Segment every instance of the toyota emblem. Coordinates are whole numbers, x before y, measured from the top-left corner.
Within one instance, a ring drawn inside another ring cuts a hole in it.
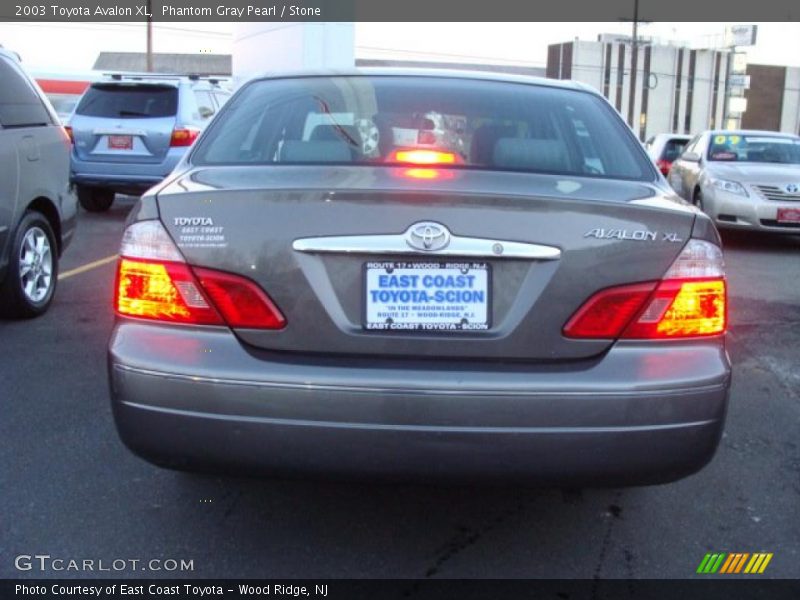
[[[447,247],[450,242],[450,233],[446,227],[438,223],[432,222],[420,222],[411,226],[407,231],[405,235],[406,243],[412,248],[425,251],[433,252]]]
[[[786,193],[791,194],[797,194],[800,190],[800,184],[794,183],[792,183],[787,185],[786,184],[785,189]]]

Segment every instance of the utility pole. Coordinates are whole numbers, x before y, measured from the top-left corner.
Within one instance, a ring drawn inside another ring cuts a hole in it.
[[[153,35],[152,28],[152,0],[147,0],[147,8],[146,37],[146,70],[148,73],[153,72],[153,56],[152,39]]]

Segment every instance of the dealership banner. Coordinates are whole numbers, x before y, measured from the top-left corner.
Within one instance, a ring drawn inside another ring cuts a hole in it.
[[[195,0],[5,0],[0,5],[0,20],[41,21],[185,21],[349,22],[358,21],[494,22],[511,21],[631,21],[634,17],[634,0],[560,0],[556,2],[537,2],[514,0],[469,1],[454,0],[325,0]],[[639,3],[636,18],[641,21],[717,21],[722,18],[731,21],[800,21],[800,3],[783,0],[703,0],[670,0],[669,2],[643,1]]]
[[[126,580],[116,579],[94,580],[0,580],[0,599],[20,598],[61,600],[85,598],[154,600],[159,599],[187,600],[199,598],[242,599],[268,598],[272,599],[309,598],[316,600],[387,600],[408,598],[416,600],[530,599],[609,600],[663,600],[677,598],[684,600],[760,600],[800,599],[800,581],[771,579],[733,575],[725,578],[685,580],[561,580],[555,579],[533,580],[449,580],[445,579],[351,580],[218,580],[196,579]]]

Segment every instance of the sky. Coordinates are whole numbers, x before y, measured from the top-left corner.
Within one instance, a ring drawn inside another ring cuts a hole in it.
[[[356,57],[522,65],[545,67],[547,45],[576,39],[595,40],[598,33],[630,33],[630,23],[576,23],[355,23]],[[145,25],[135,23],[0,23],[0,44],[19,53],[28,69],[49,71],[78,71],[91,69],[99,51],[145,51]],[[178,23],[154,24],[154,52],[189,52],[232,53],[234,23]],[[800,66],[800,23],[759,23],[758,43],[748,50],[748,61],[752,63]],[[640,35],[684,42],[693,47],[708,47],[721,45],[726,23],[674,23],[655,22],[640,25]]]

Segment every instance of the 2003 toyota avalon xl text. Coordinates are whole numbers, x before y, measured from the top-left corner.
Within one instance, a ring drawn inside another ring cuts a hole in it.
[[[712,458],[723,428],[731,374],[725,347],[726,287],[719,237],[709,218],[674,195],[623,121],[599,95],[575,83],[452,72],[356,71],[351,73],[290,75],[250,81],[233,96],[169,179],[146,194],[131,213],[122,242],[115,296],[116,321],[109,350],[110,387],[116,424],[122,439],[134,452],[159,465],[183,469],[235,469],[274,474],[348,475],[444,481],[507,481],[573,485],[632,485],[671,481],[697,471]]]

